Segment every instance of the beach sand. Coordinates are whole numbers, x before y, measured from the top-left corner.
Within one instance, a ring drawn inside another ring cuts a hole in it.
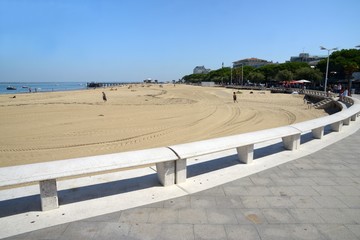
[[[179,85],[137,85],[100,89],[91,89],[82,91],[17,94],[15,99],[12,95],[0,95],[0,167],[112,153],[158,147],[231,135],[287,125],[327,115],[324,110],[310,109],[303,102],[301,95],[281,94],[272,94],[268,91],[243,91],[237,94],[238,103],[233,102],[232,95],[234,90],[222,88]],[[103,102],[102,95],[103,90],[107,96],[107,102]]]

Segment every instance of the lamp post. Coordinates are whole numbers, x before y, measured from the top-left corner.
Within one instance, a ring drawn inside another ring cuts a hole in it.
[[[242,86],[243,84],[243,77],[244,79],[243,68],[244,66],[242,62]]]
[[[242,70],[241,75],[241,87],[243,84],[243,65],[244,67],[243,63],[240,63],[242,68],[240,69]]]
[[[231,74],[230,85],[232,86],[233,72],[233,66],[231,66]]]
[[[324,91],[326,93],[327,84],[328,78],[328,73],[329,63],[329,59],[330,51],[334,51],[338,49],[336,48],[328,49],[322,46],[320,46],[321,51],[322,50],[326,50],[328,51],[327,62],[326,71]]]

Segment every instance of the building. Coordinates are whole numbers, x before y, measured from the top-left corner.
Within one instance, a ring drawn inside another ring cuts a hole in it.
[[[316,66],[319,61],[326,58],[326,56],[310,56],[309,53],[300,53],[299,56],[293,56],[290,58],[290,62],[303,62],[307,63],[311,66]]]
[[[212,69],[207,69],[203,66],[196,66],[193,71],[193,74],[206,74],[210,72],[211,70]]]
[[[254,58],[246,58],[248,59],[244,59],[233,62],[233,68],[244,66],[251,66],[257,68],[265,65],[272,64],[274,63],[262,59]]]

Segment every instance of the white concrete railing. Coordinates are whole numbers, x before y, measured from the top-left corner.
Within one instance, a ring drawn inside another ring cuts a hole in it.
[[[134,167],[142,167],[156,164],[157,173],[160,183],[165,186],[176,184],[186,181],[187,173],[187,159],[193,157],[215,153],[232,149],[236,149],[238,154],[239,161],[244,163],[249,164],[253,161],[254,151],[254,144],[270,141],[276,139],[282,139],[285,149],[293,151],[301,147],[300,142],[301,135],[311,131],[314,138],[321,139],[324,133],[325,126],[331,126],[332,131],[341,131],[342,126],[350,124],[350,121],[355,121],[360,112],[360,100],[349,98],[346,101],[352,102],[351,107],[335,114],[287,126],[230,136],[189,143],[175,145],[166,147],[104,155],[73,159],[8,167],[0,168],[0,187],[11,187],[21,184],[39,182],[42,210],[49,210],[59,207],[56,183],[57,179],[68,177],[72,177],[95,174],[108,171],[117,170],[121,170]]]
[[[158,178],[161,184],[165,186],[174,184],[174,161],[179,158],[169,148],[164,147],[135,151],[104,155],[64,160],[15,166],[0,168],[0,187],[16,186],[21,184],[39,182],[40,188],[41,206],[43,210],[49,210],[59,207],[56,179],[68,177],[73,177],[90,174],[95,174],[104,172],[131,168],[138,167],[142,167],[156,164]]]

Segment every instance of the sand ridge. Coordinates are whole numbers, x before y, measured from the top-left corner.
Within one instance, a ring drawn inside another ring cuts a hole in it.
[[[14,98],[10,95],[0,95],[0,166],[6,166],[79,157],[112,153],[163,146],[237,134],[286,125],[327,115],[323,110],[309,109],[303,102],[301,95],[281,94],[272,94],[268,91],[242,91],[237,94],[237,104],[232,101],[232,89],[169,84],[161,85],[153,85],[135,84],[126,86],[103,89],[92,89],[80,91],[19,94]],[[102,90],[106,93],[108,101],[104,102],[102,98]]]

